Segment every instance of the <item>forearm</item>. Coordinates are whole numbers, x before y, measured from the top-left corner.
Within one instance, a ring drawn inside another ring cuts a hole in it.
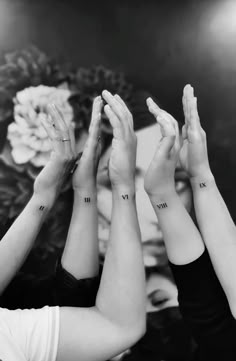
[[[232,311],[235,316],[236,309],[236,281],[232,276],[236,271],[236,229],[228,210],[218,189],[212,174],[210,174],[197,178],[191,180],[194,198],[194,203],[197,220],[205,243],[209,253],[216,273],[226,294]]]
[[[39,196],[33,195],[31,199],[22,212],[15,221],[3,238],[0,243],[0,293],[4,290],[24,262],[30,251],[38,234],[44,220],[52,205],[41,199]]]
[[[163,235],[169,260],[174,264],[181,265],[191,262],[198,258],[204,252],[204,244],[200,235],[190,216],[175,191],[149,197],[158,219]]]
[[[140,231],[137,216],[135,200],[135,195],[133,190],[127,190],[123,192],[119,191],[113,191],[113,200],[112,219],[110,235],[110,241],[107,252],[102,277],[100,286],[96,302],[98,309],[109,319],[115,323],[123,327],[142,333],[145,328],[145,280],[143,260]]]
[[[74,192],[74,199],[73,212],[68,234],[65,247],[62,258],[62,265],[64,269],[78,279],[95,277],[98,276],[99,268],[98,234],[97,198],[96,189],[90,190],[81,192],[77,191]]]

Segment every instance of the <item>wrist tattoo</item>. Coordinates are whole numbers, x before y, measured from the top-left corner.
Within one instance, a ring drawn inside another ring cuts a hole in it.
[[[122,197],[124,200],[129,199],[128,194],[124,194],[126,195],[122,195]]]
[[[158,209],[163,209],[168,207],[168,206],[166,202],[158,204],[157,205]]]
[[[199,184],[200,188],[204,188],[207,187],[206,182],[202,182]]]
[[[41,205],[39,208],[40,211],[43,211],[45,208],[46,207]]]
[[[85,197],[84,200],[85,203],[90,203],[91,202],[91,198],[89,197]]]

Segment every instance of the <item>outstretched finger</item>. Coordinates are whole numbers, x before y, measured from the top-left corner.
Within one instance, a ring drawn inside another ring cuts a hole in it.
[[[109,120],[113,130],[113,134],[114,138],[121,139],[124,137],[124,130],[119,119],[108,104],[104,107],[105,114],[107,115],[107,116]]]
[[[197,100],[194,96],[190,101],[190,126],[192,130],[200,132],[201,128],[201,126],[197,109]]]
[[[47,108],[48,108],[48,112],[52,120],[52,125],[54,129],[54,137],[57,141],[62,143],[63,145],[63,152],[66,157],[71,157],[72,153],[73,154],[71,146],[71,140],[68,128],[63,118],[62,114],[56,106],[55,104],[49,104]]]
[[[170,152],[174,146],[176,141],[176,134],[175,129],[173,125],[170,120],[166,119],[164,119],[161,115],[157,117],[158,125],[159,123],[161,127],[162,137],[161,143],[159,148],[159,152],[161,152],[165,155],[167,156]]]
[[[123,106],[126,111],[128,118],[129,123],[133,130],[133,117],[129,109],[126,104],[121,97],[117,94],[114,95],[116,96],[114,96],[117,101]]]
[[[62,154],[64,150],[64,147],[62,142],[58,140],[55,134],[55,130],[52,123],[53,122],[50,118],[50,115],[49,118],[45,119],[44,118],[40,118],[41,123],[43,126],[51,142],[52,146],[52,150],[58,154]]]
[[[97,96],[94,100],[93,103],[91,120],[89,128],[89,134],[86,145],[86,149],[89,153],[93,153],[94,154],[96,150],[100,136],[101,120],[101,114],[103,103],[101,96]]]
[[[161,117],[170,121],[174,127],[176,136],[176,146],[180,145],[179,144],[179,127],[177,122],[175,118],[170,114],[164,110],[161,110]]]
[[[190,115],[191,109],[191,104],[190,106],[191,99],[192,99],[194,95],[193,94],[193,89],[190,84],[188,84],[184,87],[183,96],[183,100],[185,112],[185,123],[190,125],[190,119],[191,113]]]
[[[161,108],[155,103],[151,97],[149,97],[148,99],[147,97],[146,103],[150,112],[154,115],[155,118],[157,118],[157,116],[161,114]]]
[[[105,90],[102,93],[103,97],[114,113],[119,120],[121,124],[125,131],[127,131],[130,129],[129,118],[127,111],[127,107],[126,106],[124,107],[109,91]]]

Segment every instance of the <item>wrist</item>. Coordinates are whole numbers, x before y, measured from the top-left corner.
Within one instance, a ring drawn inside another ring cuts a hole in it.
[[[193,189],[199,188],[200,189],[206,189],[207,187],[215,184],[215,180],[214,176],[210,170],[206,170],[208,171],[204,171],[200,174],[190,177],[190,182]]]
[[[113,200],[134,200],[135,198],[135,193],[136,193],[135,189],[135,185],[134,184],[131,186],[119,186],[112,187],[112,194]]]
[[[29,202],[34,208],[39,210],[45,213],[48,213],[52,208],[54,204],[55,200],[56,197],[52,197],[50,200],[49,197],[48,197],[35,193],[34,192]]]
[[[93,189],[86,189],[88,190],[82,189],[84,190],[74,190],[74,202],[82,203],[80,202],[82,202],[88,205],[91,204],[97,203],[97,193],[96,189],[92,190]]]
[[[150,199],[156,199],[166,197],[172,197],[176,195],[177,194],[176,191],[174,184],[173,186],[162,188],[157,188],[159,189],[152,192],[149,191],[149,192],[146,191],[147,194]]]
[[[163,192],[154,193],[152,194],[148,194],[150,200],[152,204],[160,204],[165,203],[165,202],[173,199],[177,197],[179,197],[175,189],[174,188],[170,190],[163,190]]]

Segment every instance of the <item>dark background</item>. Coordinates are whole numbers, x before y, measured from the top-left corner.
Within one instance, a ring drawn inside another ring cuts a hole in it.
[[[137,87],[149,91],[159,99],[161,105],[179,119],[183,120],[181,105],[182,88],[187,83],[191,83],[195,88],[198,98],[201,120],[208,134],[210,159],[219,185],[234,217],[236,213],[233,202],[236,167],[234,156],[235,150],[236,121],[235,117],[236,107],[235,97],[236,93],[236,1],[228,0],[150,1],[125,1],[105,0],[101,1],[55,0],[0,0],[0,56],[7,52],[34,44],[49,55],[62,62],[71,62],[75,67],[101,64],[112,69],[124,71],[130,81]]]

